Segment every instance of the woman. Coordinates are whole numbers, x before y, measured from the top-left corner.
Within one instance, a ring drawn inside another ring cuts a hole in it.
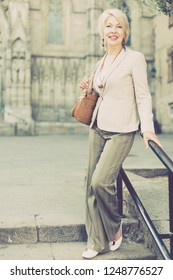
[[[110,9],[103,12],[99,19],[99,29],[100,33],[106,53],[98,63],[94,74],[93,85],[94,92],[99,96],[90,126],[89,143],[89,162],[87,178],[86,209],[86,229],[88,237],[87,246],[87,250],[83,252],[82,257],[89,259],[94,257],[98,254],[117,250],[121,244],[122,240],[122,232],[121,219],[118,211],[115,182],[120,168],[123,162],[127,156],[132,146],[136,131],[140,128],[146,147],[148,147],[148,140],[154,140],[160,147],[161,145],[154,132],[151,97],[148,87],[146,69],[146,63],[143,54],[126,48],[124,43],[127,41],[129,33],[129,24],[126,16],[120,9]],[[86,90],[88,86],[89,80],[85,78],[80,84],[81,91]]]

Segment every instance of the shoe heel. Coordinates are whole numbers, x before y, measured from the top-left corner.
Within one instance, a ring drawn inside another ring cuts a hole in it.
[[[110,251],[115,251],[119,248],[121,244],[123,239],[122,226],[122,221],[120,225],[121,232],[121,236],[116,242],[115,240],[110,242],[109,244],[110,248]]]

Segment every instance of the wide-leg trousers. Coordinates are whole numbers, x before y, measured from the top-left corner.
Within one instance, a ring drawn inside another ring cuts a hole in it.
[[[95,126],[89,130],[89,160],[87,177],[86,182],[86,228],[88,240],[87,241],[87,248],[95,250],[101,253],[109,252],[109,242],[112,241],[120,226],[121,218],[118,212],[117,195],[116,180],[120,169],[131,148],[134,141],[135,132],[125,133],[117,133],[100,130],[97,126]]]

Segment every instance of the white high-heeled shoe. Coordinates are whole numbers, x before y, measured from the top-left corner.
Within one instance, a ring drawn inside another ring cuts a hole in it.
[[[114,241],[116,240],[110,242],[109,244],[110,248],[110,251],[116,251],[120,246],[122,242],[122,235],[118,240]]]
[[[121,222],[120,228],[121,232],[121,236],[118,240],[114,240],[109,243],[110,251],[116,251],[120,246],[122,242],[123,237],[122,236],[122,224]]]
[[[98,252],[92,249],[88,249],[82,253],[82,257],[88,259],[90,259],[96,257],[98,254]]]

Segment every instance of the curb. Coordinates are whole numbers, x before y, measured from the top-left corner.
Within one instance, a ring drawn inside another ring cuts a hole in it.
[[[35,243],[39,243],[70,242],[86,242],[87,238],[84,224],[73,224],[69,225],[63,225],[51,226],[43,225],[39,227],[38,226],[34,227],[29,227],[7,228],[0,228],[0,244],[12,244]],[[123,234],[124,238],[133,241],[138,242],[143,242],[142,238],[143,236],[141,232],[139,232],[139,222],[137,219],[129,218],[123,218]]]
[[[148,178],[152,178],[161,176],[164,177],[162,176],[167,176],[168,174],[168,170],[165,168],[154,168],[156,169],[146,168],[138,169],[124,168],[125,171],[130,172],[143,177]]]

